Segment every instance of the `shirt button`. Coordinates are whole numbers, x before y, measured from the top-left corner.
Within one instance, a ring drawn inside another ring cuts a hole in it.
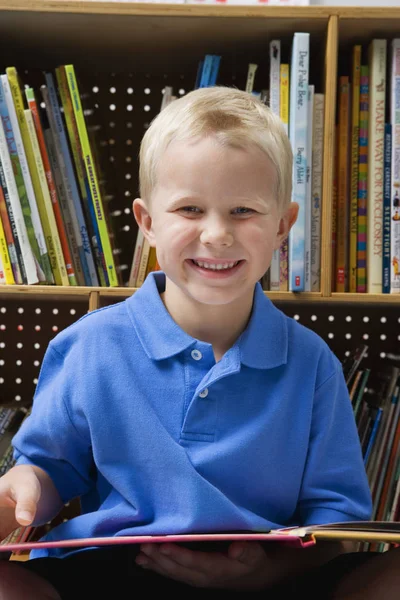
[[[202,358],[202,354],[199,350],[195,349],[191,351],[191,354],[192,358],[197,361],[201,359]]]
[[[206,388],[201,392],[200,391],[199,396],[200,398],[204,398],[208,396],[208,388]]]

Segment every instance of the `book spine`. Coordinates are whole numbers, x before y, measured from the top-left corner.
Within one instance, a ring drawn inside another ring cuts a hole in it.
[[[286,132],[289,135],[289,64],[280,64],[280,116]],[[279,258],[280,270],[280,291],[288,291],[288,238],[286,238],[281,245]]]
[[[137,287],[136,283],[139,271],[142,250],[144,242],[144,235],[141,229],[138,229],[137,237],[136,240],[134,253],[132,263],[129,280],[129,287]]]
[[[360,80],[361,58],[361,45],[355,45],[353,49],[352,79],[351,88],[351,101],[352,105],[351,114],[351,151],[350,198],[350,231],[349,254],[349,292],[354,293],[357,291],[357,225],[358,203],[358,179],[359,157],[359,128],[360,106]]]
[[[44,128],[44,136],[49,159],[55,182],[60,206],[67,236],[71,255],[73,262],[74,271],[77,283],[80,287],[86,284],[81,263],[78,245],[75,236],[75,231],[73,218],[70,212],[62,179],[60,168],[58,162],[54,139],[50,127],[46,125]]]
[[[16,243],[13,232],[13,228],[11,224],[11,220],[8,213],[5,195],[5,191],[2,186],[0,180],[0,218],[2,222],[10,259],[14,280],[16,284],[23,284],[24,282],[18,258],[18,255]]]
[[[280,40],[272,40],[269,47],[270,63],[270,76],[269,80],[270,100],[270,108],[274,114],[280,117],[280,74],[281,52],[281,45]],[[278,247],[273,253],[270,269],[270,291],[280,291],[280,250]]]
[[[290,86],[290,112],[289,133],[294,159],[292,201],[298,203],[299,207],[298,217],[289,234],[289,291],[304,291],[305,277],[305,247],[304,243],[305,221],[307,153],[307,135],[309,60],[309,33],[295,33],[293,41]]]
[[[30,181],[30,177],[23,145],[9,83],[6,75],[0,75],[0,112],[7,144],[8,152],[12,165],[13,175],[15,185],[9,190],[9,196],[12,201],[20,205],[25,224],[25,231],[28,237],[28,243],[30,246],[30,251],[33,252],[36,275],[30,272],[31,266],[31,262],[28,258],[24,243],[20,240],[21,248],[24,258],[26,272],[29,280],[36,283],[38,281],[42,283],[46,281],[46,277],[42,267],[42,252],[47,252],[45,245],[44,238],[42,239],[39,231],[39,239],[44,243],[39,246],[38,238],[36,232],[31,211],[31,206],[32,194],[29,198],[25,184],[25,175],[27,175],[27,181]],[[14,189],[17,189],[17,198],[14,200]],[[30,193],[34,194],[32,188]],[[12,210],[16,210],[14,205]]]
[[[202,73],[200,81],[200,88],[208,87],[211,84],[209,83],[212,69],[212,62],[213,58],[212,55],[206,55],[205,58],[202,70]]]
[[[0,254],[0,285],[5,285],[6,283],[4,270],[1,256]]]
[[[61,211],[57,195],[56,187],[51,168],[45,141],[44,136],[43,129],[34,92],[32,88],[27,88],[25,91],[29,108],[32,114],[41,155],[53,210],[62,250],[67,274],[70,285],[77,285],[71,257]]]
[[[321,212],[322,190],[323,158],[324,124],[324,106],[325,98],[324,94],[316,93],[314,97],[313,132],[312,155],[312,183],[311,222],[311,291],[320,291],[321,250]]]
[[[145,237],[142,250],[141,255],[138,276],[136,282],[136,287],[140,287],[144,282],[146,275],[147,266],[150,252],[150,246],[148,241]]]
[[[38,275],[39,270],[35,262],[34,255],[30,246],[26,223],[26,216],[24,216],[19,197],[10,156],[8,152],[7,143],[2,120],[0,120],[0,156],[2,181],[1,182],[4,191],[7,189],[5,196],[8,210],[11,222],[15,224],[15,229],[20,246],[22,261],[25,271],[26,282],[29,284],[35,284],[39,282]]]
[[[35,128],[31,111],[29,108],[24,110],[28,133],[29,135],[41,190],[41,196],[37,198],[38,205],[42,224],[46,240],[50,262],[56,285],[68,286],[69,282],[67,274],[61,246],[48,187]]]
[[[390,107],[390,119],[392,126],[392,146],[391,169],[391,252],[390,261],[391,265],[390,286],[390,292],[396,294],[400,293],[400,39],[393,39],[392,44],[391,73],[390,84],[391,84]]]
[[[77,225],[79,232],[75,233],[78,245],[81,249],[81,262],[87,285],[99,286],[99,284],[92,251],[90,244],[89,239],[78,190],[63,123],[57,97],[57,93],[53,76],[51,73],[45,73],[45,77],[47,89],[47,95],[49,102],[48,112],[50,125],[53,129],[53,133],[62,175],[66,190],[67,199],[71,206],[71,210],[77,219]]]
[[[246,82],[245,91],[248,93],[252,94],[254,89],[254,85],[255,75],[258,68],[258,65],[254,63],[249,63],[248,68]]]
[[[108,233],[106,221],[95,167],[87,133],[86,126],[81,104],[77,82],[73,65],[67,65],[65,67],[77,125],[83,153],[85,166],[86,171],[91,190],[91,195],[93,203],[100,234],[101,241],[107,268],[107,274],[110,286],[118,286],[118,279],[115,267],[113,255]]]
[[[368,178],[367,231],[367,293],[382,293],[382,267],[383,189],[385,105],[386,77],[386,57],[387,45],[386,40],[376,39],[371,42],[369,49],[370,81],[369,151]]]
[[[305,224],[305,291],[311,291],[311,241],[312,219],[312,205],[311,201],[312,185],[312,155],[313,127],[314,99],[315,89],[314,85],[308,85],[308,118],[307,141],[307,163],[306,186]]]
[[[219,72],[221,57],[220,55],[213,55],[212,65],[211,69],[210,80],[210,86],[215,86],[217,82]]]
[[[390,249],[391,227],[391,154],[392,132],[392,127],[390,123],[385,124],[384,145],[384,196],[383,216],[382,269],[382,293],[390,293]]]
[[[37,202],[42,203],[42,193],[39,180],[25,116],[23,100],[18,80],[18,76],[15,67],[7,67],[6,74],[20,132],[22,144],[21,152],[19,155],[27,194],[31,211],[32,221],[40,252],[40,260],[47,283],[54,283],[54,277],[52,271],[44,233]],[[7,90],[6,92],[6,101],[7,99]]]
[[[6,284],[11,285],[15,284],[11,262],[9,254],[7,242],[3,226],[2,220],[0,217],[0,256],[2,261],[4,273],[5,281]]]
[[[337,210],[336,241],[336,292],[342,293],[348,291],[348,243],[349,221],[349,149],[350,145],[349,134],[350,85],[348,76],[341,76],[339,82],[339,131],[338,154],[338,187]]]
[[[360,106],[359,139],[359,163],[358,186],[357,227],[357,293],[365,293],[367,289],[366,283],[367,251],[367,204],[368,182],[368,155],[369,101],[369,68],[366,64],[361,66],[360,89]]]
[[[65,120],[77,178],[90,239],[93,249],[99,279],[102,286],[108,285],[104,255],[101,245],[101,241],[94,212],[90,208],[92,204],[90,197],[90,191],[83,162],[83,156],[71,100],[68,87],[68,83],[64,67],[57,67],[56,72],[59,92],[63,108]]]

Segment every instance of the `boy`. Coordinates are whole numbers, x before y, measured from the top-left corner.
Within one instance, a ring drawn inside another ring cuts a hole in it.
[[[58,335],[50,344],[43,362],[32,413],[13,441],[18,464],[0,479],[1,532],[3,536],[20,524],[47,522],[73,497],[81,498],[82,514],[56,528],[46,538],[238,530],[263,530],[282,526],[362,519],[370,517],[371,501],[352,412],[340,363],[321,339],[276,309],[263,293],[258,282],[296,219],[298,206],[290,202],[292,150],[280,122],[265,106],[244,91],[218,87],[194,91],[163,110],[145,134],[140,153],[140,197],[133,202],[134,216],[151,245],[156,246],[161,272],[150,274],[141,289],[125,302],[91,313]],[[111,597],[134,597],[136,593],[159,590],[203,595],[209,589],[278,598],[292,589],[315,589],[316,598],[355,598],[354,576],[344,574],[355,564],[369,572],[381,573],[385,565],[382,559],[354,553],[344,563],[330,562],[342,550],[332,543],[301,551],[264,547],[256,543],[236,543],[216,552],[169,544],[101,550],[37,552],[25,565],[0,562],[0,598],[95,598],[108,591]],[[385,599],[394,598],[395,550],[386,561]],[[125,596],[114,593],[117,583],[133,591]]]

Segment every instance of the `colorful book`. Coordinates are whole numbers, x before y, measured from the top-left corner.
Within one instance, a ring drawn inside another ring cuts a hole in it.
[[[24,282],[18,257],[19,245],[18,246],[18,251],[13,233],[13,229],[7,209],[7,205],[3,187],[0,182],[0,218],[2,222],[8,250],[14,280],[16,284],[23,284]]]
[[[312,172],[311,176],[312,180],[311,201],[311,291],[315,292],[320,291],[321,251],[321,227],[322,193],[323,160],[324,150],[324,113],[325,95],[317,92],[314,97],[313,130],[312,155]]]
[[[87,226],[84,217],[67,139],[58,101],[54,78],[51,73],[47,72],[45,74],[46,85],[41,87],[42,94],[45,98],[46,110],[52,132],[63,182],[71,216],[73,220],[75,237],[78,245],[80,259],[85,279],[86,286],[98,286],[99,284],[92,251],[88,235]]]
[[[359,130],[360,108],[360,87],[361,65],[361,45],[355,45],[353,48],[352,71],[351,92],[351,130],[350,135],[351,139],[350,164],[351,173],[350,174],[350,227],[349,256],[349,292],[354,294],[357,290],[357,226],[358,204],[358,180],[359,158]]]
[[[15,284],[15,282],[11,263],[8,248],[8,246],[2,222],[0,217],[0,256],[1,258],[5,281],[6,284],[11,285]]]
[[[390,120],[392,127],[392,145],[391,168],[391,252],[390,259],[391,263],[390,288],[391,293],[400,293],[400,38],[392,40],[391,72],[390,77]]]
[[[314,105],[315,85],[308,85],[308,117],[307,140],[307,159],[306,182],[305,226],[305,280],[304,287],[305,291],[311,291],[311,270],[312,218],[312,203],[311,199],[312,193],[312,159],[313,137],[314,115]]]
[[[55,283],[58,285],[68,286],[69,284],[64,258],[53,209],[38,141],[32,114],[30,108],[24,110],[26,123],[36,167],[41,190],[41,196],[37,199],[43,230],[45,234],[49,257]]]
[[[6,78],[8,82],[22,140],[23,148],[18,153],[21,164],[25,186],[28,197],[34,229],[40,252],[40,263],[46,278],[47,283],[54,284],[54,276],[52,272],[48,246],[46,242],[46,234],[49,232],[44,232],[42,220],[44,216],[44,203],[40,181],[25,115],[25,108],[17,71],[13,66],[6,69]],[[11,112],[7,99],[9,97],[8,92],[7,84],[4,84],[5,94],[9,112]],[[18,138],[13,123],[13,129],[18,149]]]
[[[337,189],[336,232],[336,292],[343,293],[348,291],[348,249],[349,227],[349,163],[350,139],[349,121],[350,115],[350,85],[348,76],[341,76],[339,79],[339,102],[338,157],[337,168],[338,172]]]
[[[367,206],[368,181],[368,139],[369,117],[369,69],[368,65],[362,65],[360,70],[361,74],[360,79],[360,106],[359,129],[359,160],[358,183],[357,227],[357,293],[365,293],[367,290]]]
[[[384,137],[384,184],[383,197],[384,201],[383,208],[383,225],[382,229],[383,233],[382,252],[382,293],[390,293],[391,285],[391,268],[390,264],[391,258],[391,163],[392,151],[391,147],[392,143],[392,125],[386,122]]]
[[[65,67],[77,125],[82,148],[87,176],[90,183],[91,195],[101,240],[101,244],[105,259],[107,270],[107,274],[110,286],[118,286],[119,284],[114,261],[104,210],[91,149],[89,142],[88,136],[80,98],[78,85],[73,65],[66,65]]]
[[[48,153],[44,136],[43,128],[34,91],[32,88],[26,88],[25,92],[29,108],[31,111],[38,141],[44,169],[49,191],[53,210],[62,250],[63,255],[68,278],[70,285],[77,285],[67,237],[57,194],[56,186],[50,164]]]

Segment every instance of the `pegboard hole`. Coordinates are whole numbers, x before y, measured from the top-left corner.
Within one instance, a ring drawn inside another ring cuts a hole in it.
[[[36,314],[41,314],[41,309],[40,308],[36,308],[35,311]]]
[[[0,310],[1,313],[6,313],[7,310],[6,307],[1,307]]]
[[[298,321],[300,318],[301,317],[297,314],[296,314],[293,316],[294,320]]]
[[[368,316],[364,316],[363,319],[363,321],[366,323],[370,321],[368,320],[370,320]],[[400,323],[400,320],[399,321]]]
[[[33,362],[33,363],[35,367],[41,366],[40,365],[40,361],[36,360]]]
[[[333,315],[329,315],[328,318],[329,321],[332,322],[334,321],[335,317]]]
[[[312,321],[316,321],[317,319],[317,315],[312,315],[311,318]]]
[[[383,318],[382,316],[380,320],[381,322],[382,323],[386,323],[387,321],[387,319],[384,315]]]
[[[381,352],[380,354],[380,358],[382,358],[382,359],[386,358],[386,354],[385,352]]]
[[[368,340],[369,338],[369,334],[363,334],[363,338],[364,340]]]
[[[35,343],[34,346],[34,347],[36,350],[40,349],[40,344],[39,343]]]
[[[18,402],[21,401],[21,397],[20,395],[16,395],[14,399]]]
[[[329,339],[333,339],[334,337],[334,333],[330,332],[329,334],[328,332],[328,337]]]
[[[345,336],[346,339],[351,339],[352,335],[350,333],[346,333]]]
[[[380,337],[381,340],[383,341],[387,339],[387,336],[385,334],[381,334]]]
[[[21,360],[17,360],[16,363],[17,366],[21,366],[22,365],[22,361]]]

